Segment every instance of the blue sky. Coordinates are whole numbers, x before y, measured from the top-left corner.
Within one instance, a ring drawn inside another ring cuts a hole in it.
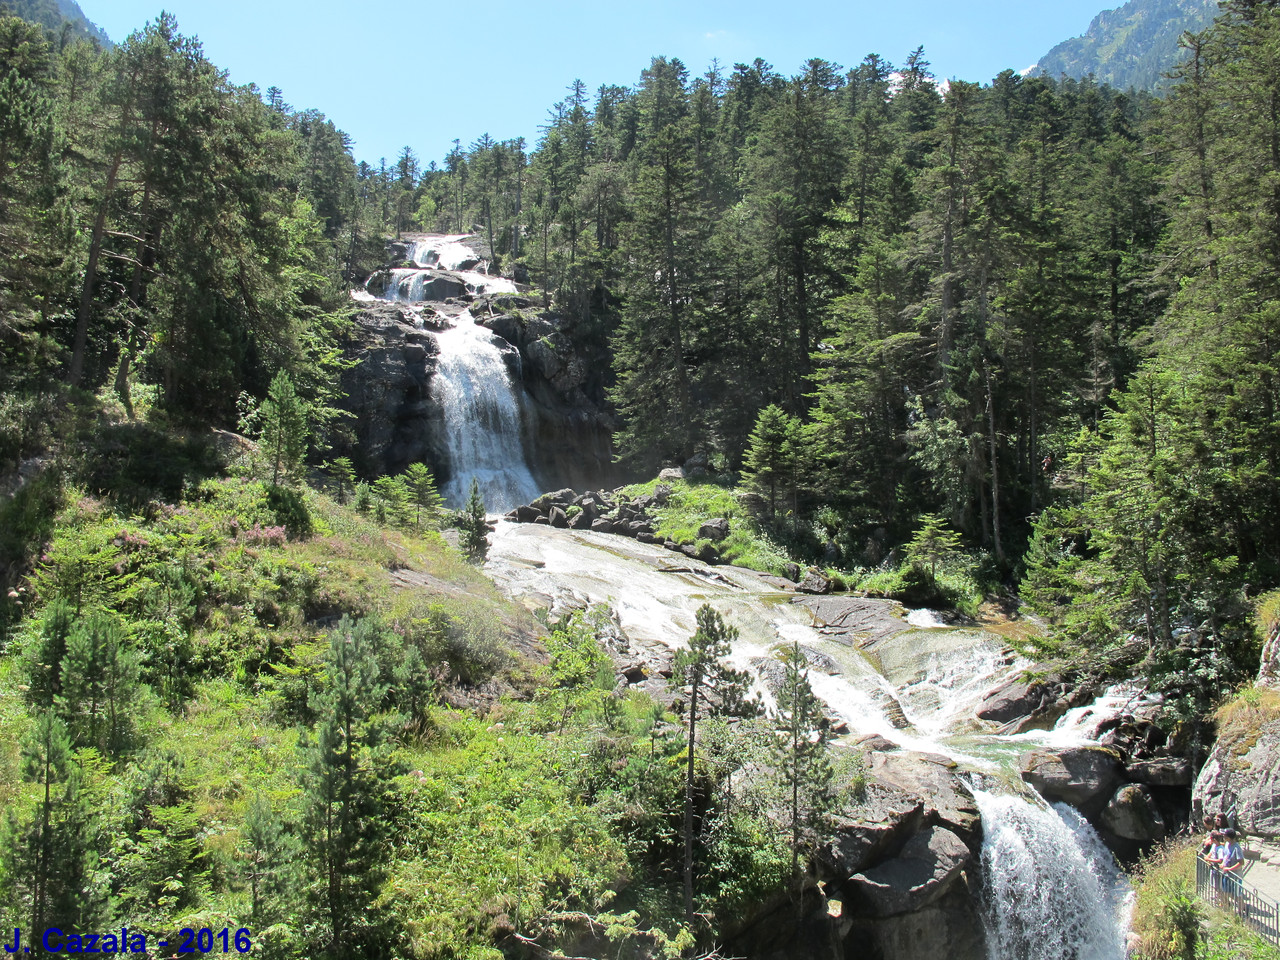
[[[79,0],[84,12],[118,43],[164,9],[175,15],[183,33],[201,38],[207,56],[237,82],[280,87],[295,108],[319,108],[354,138],[357,160],[393,159],[406,143],[425,161],[442,159],[456,137],[466,145],[486,132],[501,140],[523,135],[532,143],[548,109],[578,77],[593,91],[603,83],[633,85],[653,55],[677,56],[697,75],[717,57],[727,67],[761,57],[789,76],[812,56],[850,67],[873,51],[898,64],[921,43],[938,77],[987,82],[1004,68],[1026,68],[1058,41],[1083,33],[1095,14],[1121,0],[898,0],[846,0],[843,4],[709,0],[592,0],[509,0],[347,3],[322,0]]]

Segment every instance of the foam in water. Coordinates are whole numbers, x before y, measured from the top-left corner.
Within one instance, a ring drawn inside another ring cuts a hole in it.
[[[445,270],[456,270],[461,264],[478,260],[476,254],[472,249],[460,242],[473,235],[467,234],[456,235],[430,236],[409,242],[408,259],[422,268],[435,268]]]
[[[472,477],[477,480],[488,512],[504,512],[538,497],[539,489],[524,458],[520,404],[503,357],[488,329],[476,325],[468,311],[459,316],[457,326],[438,335],[439,354],[431,389],[444,414],[446,441],[452,475],[440,492],[449,506],[456,509],[466,504]]]
[[[984,837],[982,853],[988,960],[1124,960],[1128,886],[1093,828],[1073,808],[1060,804],[1048,809],[1018,796],[973,791],[982,818]]]

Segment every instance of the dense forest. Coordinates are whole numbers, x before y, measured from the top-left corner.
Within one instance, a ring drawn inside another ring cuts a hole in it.
[[[425,164],[410,148],[376,166],[354,162],[348,139],[320,111],[294,109],[279,90],[235,86],[166,15],[109,50],[13,17],[0,17],[0,473],[25,481],[0,507],[0,800],[0,914],[6,927],[250,927],[274,955],[482,957],[499,936],[555,930],[573,913],[673,957],[694,944],[677,863],[685,740],[650,703],[611,700],[594,686],[601,665],[586,618],[549,626],[507,603],[440,540],[432,484],[353,476],[332,452],[351,441],[337,389],[354,287],[385,259],[386,239],[414,231],[478,234],[576,338],[609,350],[617,457],[638,480],[669,464],[704,464],[713,483],[740,489],[765,535],[796,560],[821,564],[851,583],[879,574],[889,595],[1017,595],[1048,623],[1037,652],[1118,676],[1140,670],[1168,691],[1172,722],[1201,719],[1216,698],[1258,663],[1250,599],[1280,583],[1280,2],[1227,0],[1214,27],[1184,38],[1182,60],[1165,98],[1005,71],[989,83],[937,82],[921,48],[896,65],[873,53],[851,69],[814,59],[790,76],[759,60],[694,76],[677,60],[655,57],[634,86],[569,87],[533,143],[484,137]],[[762,811],[740,797],[699,839],[698,907],[723,925],[796,869],[796,852],[762,838]],[[385,571],[418,566],[467,589],[429,605],[387,587]],[[291,455],[224,475],[226,449],[246,442],[208,429],[252,434]],[[492,705],[497,677],[525,698],[478,720],[458,690]],[[348,508],[344,488],[360,478],[382,493],[379,513]],[[511,637],[548,636],[549,661],[535,667],[510,650]]]

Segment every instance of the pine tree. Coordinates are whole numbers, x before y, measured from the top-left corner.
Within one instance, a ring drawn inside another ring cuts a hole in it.
[[[366,939],[377,934],[369,914],[382,882],[386,831],[384,812],[389,770],[380,750],[384,732],[375,715],[386,693],[375,651],[377,623],[369,618],[354,622],[345,616],[331,635],[319,721],[313,740],[308,746],[309,761],[302,777],[302,816],[300,831],[310,875],[309,896],[327,932],[321,948],[328,956],[340,958],[360,956]]]
[[[73,743],[79,746],[91,746],[110,754],[117,754],[128,745],[133,726],[133,707],[137,694],[139,659],[136,651],[127,647],[124,630],[118,618],[111,614],[95,611],[87,614],[73,627],[68,637],[61,678],[62,690],[55,702],[58,713],[65,719]]]
[[[287,372],[281,369],[272,380],[267,400],[262,404],[263,445],[273,464],[272,485],[278,485],[282,474],[288,479],[299,468],[306,454],[309,432],[307,404],[299,397]]]
[[[413,463],[406,469],[405,477],[411,497],[411,501],[415,507],[415,531],[419,531],[424,521],[424,510],[426,524],[430,529],[438,525],[443,499],[438,492],[432,472],[422,463]]]
[[[254,926],[263,929],[285,919],[291,870],[296,853],[282,822],[265,797],[259,795],[254,797],[246,812],[241,844],[237,852],[242,864],[242,872],[250,891],[250,916]]]
[[[938,565],[956,555],[959,551],[961,543],[959,535],[948,528],[945,520],[937,514],[924,514],[919,518],[921,526],[910,542],[906,545],[905,552],[911,563],[921,569],[927,568],[931,581],[936,582]]]
[[[740,717],[752,716],[759,712],[759,702],[750,695],[750,675],[727,666],[723,660],[732,654],[732,646],[738,637],[737,629],[725,624],[719,613],[707,603],[696,611],[697,628],[686,648],[676,652],[670,684],[687,697],[686,721],[688,725],[684,809],[684,854],[683,867],[684,903],[687,920],[692,924],[694,916],[694,812],[696,779],[697,723],[702,715],[716,715]]]
[[[799,423],[775,404],[770,404],[760,412],[750,438],[750,444],[744,460],[744,471],[752,487],[763,495],[767,495],[770,519],[776,518],[779,489],[785,492],[794,486],[798,448]]]
[[[101,921],[104,904],[97,879],[92,875],[99,858],[95,846],[95,801],[84,788],[85,775],[91,775],[95,765],[79,763],[73,756],[66,726],[56,714],[48,710],[41,712],[21,743],[24,775],[40,787],[39,797],[28,811],[15,802],[7,806],[6,819],[0,831],[0,860],[7,868],[0,871],[0,892],[19,905],[36,931],[59,925],[64,929],[91,929]]]
[[[775,720],[774,760],[788,794],[789,842],[792,853],[792,880],[798,887],[799,905],[803,903],[802,875],[800,871],[800,856],[822,833],[831,804],[832,769],[827,752],[829,733],[821,703],[814,694],[808,680],[808,664],[797,642],[780,656],[786,668],[781,685],[776,692],[777,714]]]
[[[337,494],[338,503],[345,504],[349,495],[354,489],[356,478],[355,468],[349,457],[340,457],[330,463],[330,470],[338,485]]]
[[[471,482],[468,500],[462,511],[457,514],[457,522],[461,532],[460,545],[468,557],[474,561],[483,561],[488,552],[488,525],[485,504],[480,492],[478,482],[474,477]]]

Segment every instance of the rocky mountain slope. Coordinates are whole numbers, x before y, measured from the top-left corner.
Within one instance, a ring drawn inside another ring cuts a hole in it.
[[[1217,0],[1131,0],[1117,9],[1104,11],[1095,17],[1084,35],[1064,41],[1054,47],[1032,68],[1032,72],[1056,78],[1063,76],[1079,79],[1090,75],[1119,89],[1157,90],[1167,83],[1164,77],[1180,60],[1179,38],[1185,31],[1200,31],[1211,23],[1218,10]]]
[[[80,38],[95,40],[102,46],[110,48],[112,44],[106,33],[88,19],[75,0],[4,0],[0,8],[6,8],[11,14],[41,25],[59,36],[65,24],[69,26],[69,39]]]

